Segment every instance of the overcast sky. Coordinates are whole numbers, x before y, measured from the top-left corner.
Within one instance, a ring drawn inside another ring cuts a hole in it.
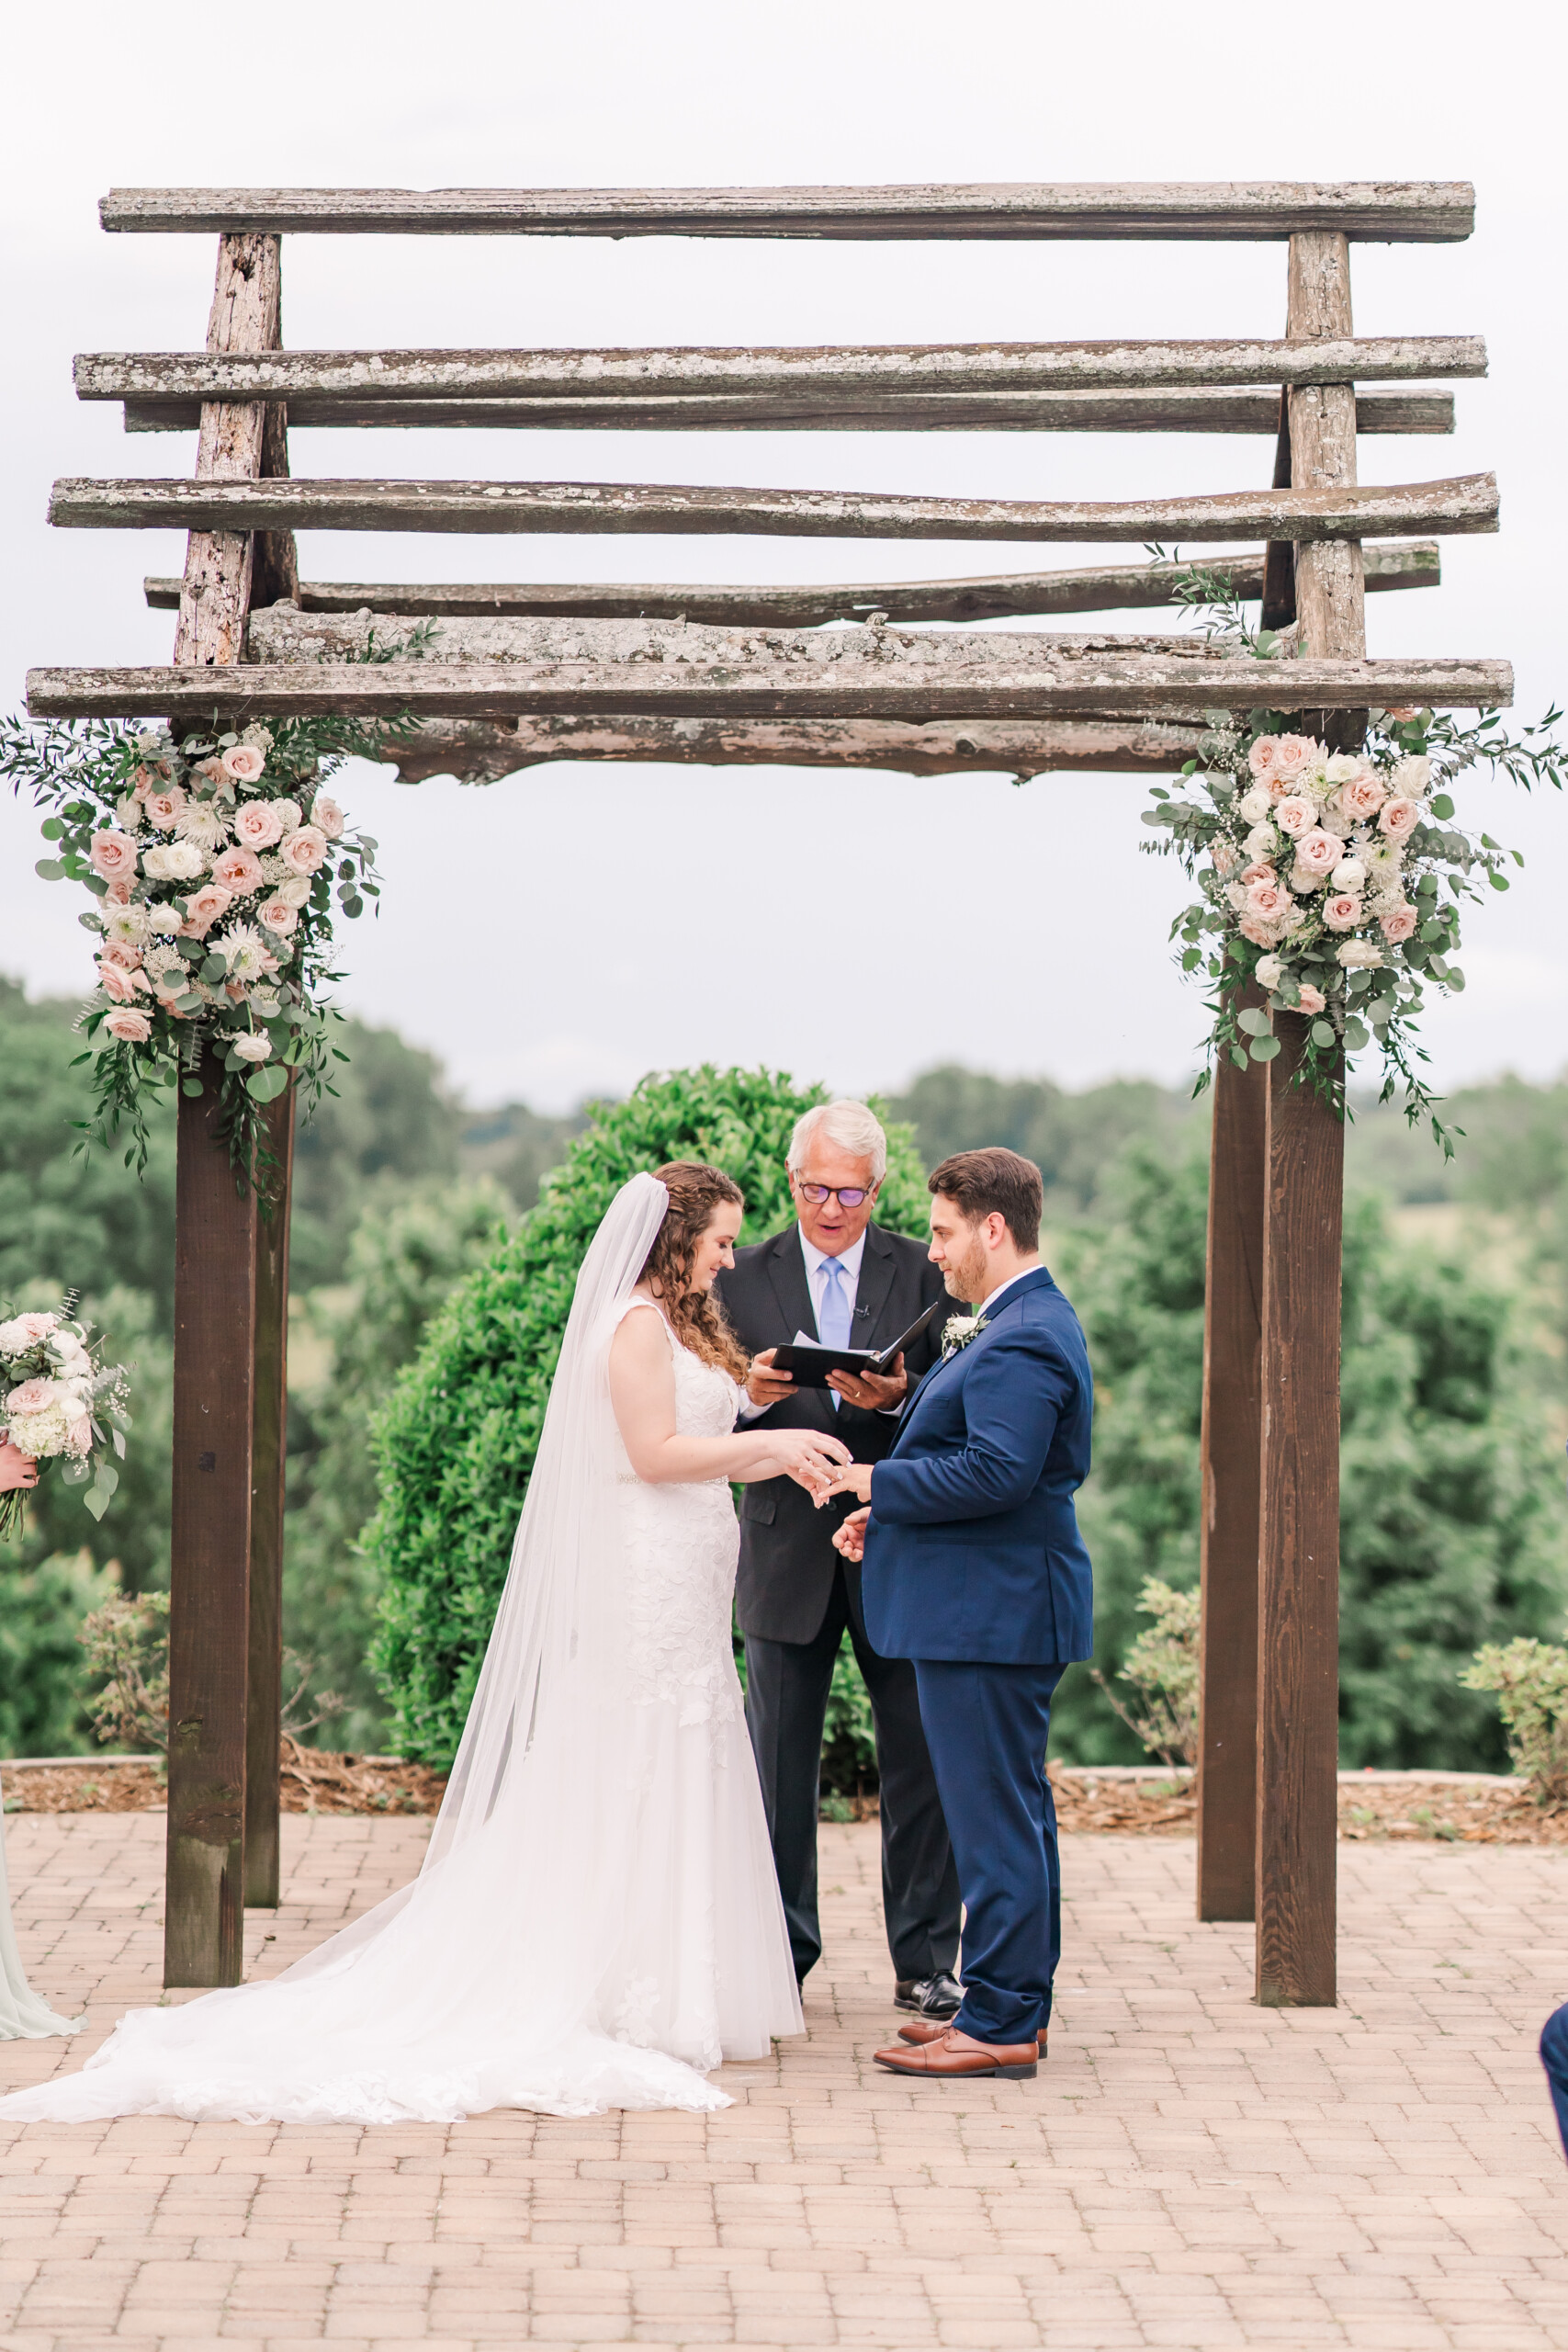
[[[144,610],[141,577],[182,567],[175,534],[50,532],[42,517],[53,476],[189,472],[195,435],[124,437],[118,409],[75,403],[69,362],[79,349],[195,349],[204,339],[214,240],[103,235],[95,201],[110,185],[638,186],[1000,180],[1472,178],[1481,224],[1468,245],[1352,249],[1357,331],[1484,334],[1492,379],[1460,386],[1453,439],[1363,440],[1362,481],[1413,481],[1494,467],[1502,478],[1503,534],[1445,543],[1443,588],[1369,600],[1371,650],[1510,657],[1523,720],[1568,690],[1562,611],[1562,60],[1545,6],[1410,8],[1382,0],[1220,14],[1127,0],[1112,9],[1005,0],[967,11],[929,0],[566,6],[274,0],[265,13],[133,10],[82,0],[18,18],[8,40],[4,695],[15,706],[28,664],[166,662],[174,619]],[[943,1057],[1083,1085],[1111,1075],[1186,1076],[1205,1015],[1171,967],[1165,933],[1184,889],[1176,867],[1140,857],[1140,779],[908,778],[793,771],[558,765],[478,790],[357,768],[341,796],[382,844],[384,913],[345,932],[344,1005],[433,1046],[470,1100],[561,1107],[659,1065],[760,1059],[846,1089],[893,1086]],[[913,245],[295,237],[284,244],[284,334],[291,345],[572,345],[1281,334],[1285,252],[1278,245]],[[795,485],[1043,497],[1237,489],[1269,480],[1269,445],[1232,436],[294,433],[293,471]],[[305,537],[302,571],[313,579],[864,579],[1090,563],[1128,550],[699,538],[347,537]],[[1527,875],[1468,923],[1468,994],[1430,1012],[1427,1037],[1444,1083],[1512,1068],[1543,1079],[1568,1061],[1568,930],[1557,867],[1568,810],[1477,781],[1461,812],[1528,854]],[[88,947],[70,889],[35,878],[36,817],[0,798],[0,968],[43,992],[85,988]]]

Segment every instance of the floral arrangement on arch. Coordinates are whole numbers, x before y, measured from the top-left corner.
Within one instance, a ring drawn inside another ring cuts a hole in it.
[[[1294,1075],[1344,1115],[1347,1063],[1374,1042],[1383,1060],[1382,1101],[1403,1087],[1407,1117],[1430,1116],[1434,1136],[1450,1157],[1453,1148],[1416,1064],[1428,1058],[1414,1035],[1429,988],[1462,991],[1465,977],[1457,963],[1463,902],[1510,888],[1506,864],[1524,865],[1520,854],[1457,825],[1450,786],[1461,771],[1480,763],[1525,785],[1562,782],[1568,753],[1544,738],[1562,715],[1554,709],[1516,741],[1502,732],[1495,713],[1465,729],[1427,709],[1371,710],[1361,747],[1340,751],[1295,729],[1286,707],[1214,713],[1177,794],[1156,786],[1143,821],[1169,836],[1145,848],[1179,858],[1201,894],[1173,921],[1183,970],[1214,984],[1209,1054],[1226,1053],[1240,1067],[1280,1052],[1271,1016],[1284,1011],[1306,1016],[1303,1060]],[[1288,705],[1288,661],[1280,637],[1244,630],[1228,598],[1204,627],[1274,668],[1271,700]],[[1265,992],[1267,1011],[1244,1001],[1251,986]]]
[[[320,999],[331,956],[334,910],[353,919],[378,892],[374,841],[351,830],[324,782],[351,752],[380,759],[400,729],[334,719],[283,719],[235,732],[174,732],[97,721],[0,724],[0,771],[32,787],[53,853],[37,865],[43,878],[80,881],[95,901],[79,919],[93,934],[96,983],[79,1019],[94,1057],[96,1111],[85,1140],[103,1144],[128,1136],[127,1163],[146,1161],[145,1101],[179,1074],[186,1092],[202,1092],[201,1069],[217,1066],[222,1124],[238,1175],[265,1190],[269,1165],[260,1112],[294,1080],[310,1106],[325,1082],[332,1011]]]

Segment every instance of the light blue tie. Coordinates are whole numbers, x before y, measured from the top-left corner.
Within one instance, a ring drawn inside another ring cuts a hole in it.
[[[824,1346],[837,1348],[848,1346],[851,1335],[852,1307],[843,1286],[843,1270],[837,1257],[825,1258],[820,1271],[824,1278],[822,1298],[818,1312],[819,1337]],[[843,1401],[836,1391],[829,1391],[836,1412]]]

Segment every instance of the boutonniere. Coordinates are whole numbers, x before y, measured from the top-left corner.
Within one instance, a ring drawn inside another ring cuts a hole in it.
[[[968,1345],[988,1326],[983,1312],[966,1316],[953,1316],[944,1324],[941,1359],[944,1362]]]

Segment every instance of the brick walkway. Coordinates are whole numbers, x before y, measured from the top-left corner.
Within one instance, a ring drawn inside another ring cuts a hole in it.
[[[1344,2005],[1335,2012],[1262,2013],[1251,2006],[1248,1931],[1193,1924],[1188,1843],[1079,1837],[1067,1847],[1068,1951],[1050,2064],[1034,2085],[910,2086],[874,2072],[866,2057],[893,2022],[877,1917],[875,1830],[823,1829],[828,1958],[809,1984],[807,2037],[773,2063],[727,2070],[738,2104],[714,2118],[627,2115],[573,2123],[502,2112],[449,2129],[247,2128],[141,2119],[92,2127],[0,2127],[0,2352],[235,2347],[466,2346],[1047,2346],[1053,2352],[1343,2346],[1397,2352],[1568,2346],[1568,2188],[1533,2050],[1540,2019],[1568,1988],[1568,1852],[1427,1846],[1342,1848]],[[94,2029],[158,1994],[160,1816],[15,1816],[6,1825],[19,1927],[36,1984],[62,2007],[90,2003]],[[410,1873],[427,1826],[420,1820],[286,1819],[287,1907],[252,1919],[254,1968],[265,1973]],[[0,2082],[10,2087],[81,2060],[89,2039],[0,2047]]]

